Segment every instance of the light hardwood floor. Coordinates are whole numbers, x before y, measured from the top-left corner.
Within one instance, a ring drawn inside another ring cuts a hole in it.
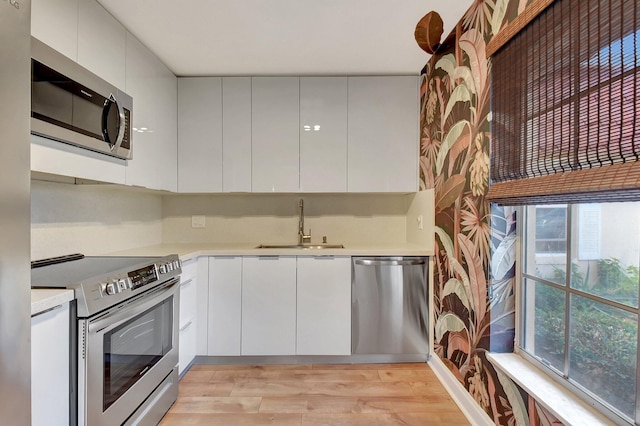
[[[267,425],[306,426],[329,425],[333,426],[350,425],[362,426],[383,425],[469,425],[468,421],[447,393],[427,364],[285,365],[242,366],[238,365],[194,365],[180,381],[178,399],[162,421],[160,426],[187,425]]]

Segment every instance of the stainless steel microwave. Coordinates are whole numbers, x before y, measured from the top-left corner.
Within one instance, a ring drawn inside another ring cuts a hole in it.
[[[131,125],[133,101],[131,97],[78,64],[40,41],[32,37],[31,86],[31,133],[40,136],[123,159],[132,159]]]

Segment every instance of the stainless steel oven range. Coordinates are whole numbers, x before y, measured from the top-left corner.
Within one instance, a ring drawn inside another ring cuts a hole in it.
[[[75,291],[75,314],[71,324],[72,394],[70,404],[70,418],[79,425],[156,425],[176,400],[178,390],[178,337],[180,262],[177,255],[162,257],[87,257],[82,255],[71,255],[32,262],[32,288],[67,288]]]

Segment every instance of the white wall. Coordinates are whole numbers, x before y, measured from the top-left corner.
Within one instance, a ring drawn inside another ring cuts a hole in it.
[[[31,256],[32,260],[72,253],[82,253],[86,255],[99,255],[121,250],[158,244],[162,243],[162,196],[140,190],[110,185],[76,185],[32,180],[31,193]]]
[[[163,212],[164,218],[163,239],[165,243],[185,242],[246,243],[297,243],[298,217],[298,202],[301,197],[305,203],[305,233],[311,228],[312,242],[322,242],[322,236],[326,236],[329,243],[359,244],[376,243],[405,243],[407,234],[406,219],[409,200],[405,194],[224,194],[220,195],[172,195],[163,197]],[[204,215],[206,220],[206,228],[200,229],[191,227],[192,215]]]

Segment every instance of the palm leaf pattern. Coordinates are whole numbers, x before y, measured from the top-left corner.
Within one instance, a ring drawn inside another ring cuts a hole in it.
[[[512,351],[515,322],[515,213],[513,209],[489,204],[485,197],[489,182],[489,147],[491,139],[490,86],[491,63],[486,57],[486,44],[498,30],[524,10],[524,3],[531,0],[476,0],[459,23],[456,32],[458,39],[431,57],[422,80],[421,94],[420,189],[435,189],[436,235],[434,279],[435,351],[497,425],[526,422],[530,414],[511,379],[497,373],[486,360],[484,353],[495,346]]]

